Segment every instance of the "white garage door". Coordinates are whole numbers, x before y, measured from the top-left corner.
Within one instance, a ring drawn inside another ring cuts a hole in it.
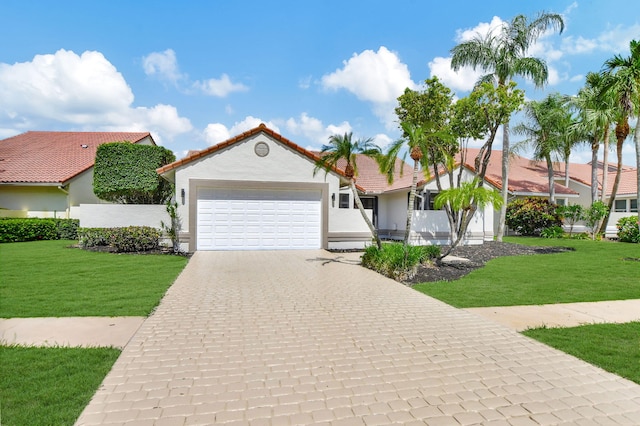
[[[321,249],[321,191],[283,190],[250,190],[202,188],[198,191],[197,214],[197,250],[250,250],[283,249]]]

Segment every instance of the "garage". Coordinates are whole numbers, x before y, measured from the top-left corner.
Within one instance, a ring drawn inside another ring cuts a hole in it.
[[[196,238],[198,250],[234,250],[317,249],[322,247],[322,190],[296,189],[254,189],[198,188],[197,193]]]

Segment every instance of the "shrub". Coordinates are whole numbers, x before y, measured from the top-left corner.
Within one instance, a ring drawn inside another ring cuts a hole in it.
[[[75,240],[78,238],[79,219],[54,219],[56,226],[57,236],[58,234],[58,239]]]
[[[117,252],[141,252],[159,249],[160,231],[153,227],[141,226],[129,226],[131,227],[113,228],[80,228],[78,232],[79,238],[79,244],[82,248],[105,247],[110,247]]]
[[[562,238],[564,235],[564,231],[562,227],[558,226],[554,226],[552,227],[546,228],[541,231],[541,237],[546,238]]]
[[[589,208],[584,211],[584,218],[586,225],[590,230],[592,240],[595,240],[597,236],[596,233],[598,227],[600,223],[607,214],[609,208],[604,202],[600,201],[595,201]]]
[[[59,238],[56,223],[53,219],[27,218],[13,218],[0,221],[0,243],[42,240],[54,240]]]
[[[112,236],[111,245],[118,252],[140,252],[154,250],[159,248],[160,231],[155,228],[146,226],[129,226],[131,227],[119,228],[114,228]]]
[[[506,224],[518,233],[527,236],[535,236],[539,235],[543,229],[549,228],[555,226],[562,226],[562,218],[557,210],[557,205],[551,203],[545,199],[537,197],[525,197],[527,198],[518,199],[512,202],[507,206],[506,217]]]
[[[618,235],[620,241],[623,242],[640,243],[640,231],[638,225],[638,216],[632,216],[630,217],[624,217],[619,219],[617,223]]]
[[[558,213],[562,216],[564,220],[569,226],[569,236],[572,237],[574,227],[576,223],[584,218],[584,210],[582,206],[577,204],[572,204],[574,205],[559,206]]]
[[[440,248],[437,246],[417,246],[405,245],[401,243],[389,243],[383,245],[380,250],[374,245],[367,247],[362,257],[362,265],[395,280],[404,281],[409,279],[416,275],[418,265],[431,258],[437,257],[440,253]]]
[[[100,145],[97,150],[95,159],[93,189],[96,196],[101,199],[111,202],[133,204],[163,204],[173,196],[173,185],[158,175],[156,171],[157,168],[175,161],[175,156],[172,151],[160,146],[134,144],[126,142],[114,142]]]

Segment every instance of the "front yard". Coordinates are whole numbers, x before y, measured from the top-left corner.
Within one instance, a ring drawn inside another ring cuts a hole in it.
[[[55,240],[21,243],[0,244],[0,268],[2,275],[0,290],[0,318],[64,316],[148,316],[188,261],[185,257],[162,255],[132,255],[89,252],[68,247],[76,241]],[[4,425],[69,425],[74,423],[120,354],[120,350],[112,348],[44,348],[12,346],[0,346],[2,369],[0,377],[0,423]]]

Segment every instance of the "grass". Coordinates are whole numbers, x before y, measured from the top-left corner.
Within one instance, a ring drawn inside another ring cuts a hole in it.
[[[75,241],[56,240],[19,243],[0,244],[0,269],[2,273],[2,283],[0,287],[0,318],[23,317],[106,316],[146,316],[152,311],[187,262],[186,257],[163,255],[139,255],[92,252],[68,247]]]
[[[633,260],[640,257],[640,244],[634,244],[603,241],[511,237],[504,240],[508,242],[538,246],[559,246],[570,247],[576,250],[562,253],[528,256],[503,257],[491,260],[483,267],[456,281],[417,284],[415,289],[457,307],[463,308],[470,307],[505,306],[597,301],[634,299],[640,297],[640,262]]]
[[[522,333],[526,335],[613,373],[621,376],[640,384],[640,321],[623,324],[599,324],[568,328],[543,328],[528,330]]]
[[[75,241],[40,241],[21,243],[0,244],[0,268],[2,275],[0,290],[0,318],[62,316],[146,316],[152,311],[188,261],[184,257],[161,255],[131,255],[90,252],[67,247]],[[113,348],[48,348],[9,346],[0,346],[1,371],[0,378],[0,425],[56,425],[73,424],[91,398],[121,352]]]
[[[2,373],[0,377],[0,393],[2,397],[0,424],[7,426],[16,425],[72,425],[89,401],[119,355],[121,351],[111,348],[45,348],[10,346],[0,347],[0,357],[2,361]]]

